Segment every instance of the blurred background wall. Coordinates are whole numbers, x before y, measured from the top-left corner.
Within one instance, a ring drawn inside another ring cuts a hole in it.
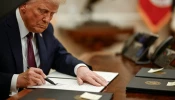
[[[81,46],[77,46],[78,50],[75,50],[76,44],[75,42],[75,45],[73,42],[70,38],[66,38],[65,31],[60,31],[60,29],[74,29],[78,26],[82,25],[85,22],[91,20],[91,21],[106,22],[110,23],[110,25],[115,26],[120,29],[124,29],[133,28],[133,33],[142,32],[144,32],[150,34],[155,34],[159,35],[159,39],[158,40],[152,48],[155,49],[155,47],[161,43],[161,41],[162,41],[170,35],[171,35],[170,30],[172,30],[170,26],[171,21],[167,24],[162,27],[157,33],[152,33],[141,17],[138,12],[138,0],[66,0],[66,3],[60,5],[58,12],[54,17],[52,21],[53,24],[55,29],[55,35],[64,45],[68,50],[76,56],[79,56],[83,53],[80,53],[83,48]],[[115,44],[97,51],[104,51],[113,53],[118,52],[122,49],[122,43],[113,43]],[[74,45],[74,46],[73,47],[72,42]],[[92,4],[89,3],[92,2]],[[86,51],[86,49],[83,50]]]

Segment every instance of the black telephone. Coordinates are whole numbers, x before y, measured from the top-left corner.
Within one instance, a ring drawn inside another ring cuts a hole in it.
[[[144,33],[137,33],[132,36],[126,41],[125,42],[124,46],[122,50],[122,55],[123,55],[128,58],[135,62],[135,63],[140,64],[145,64],[150,63],[150,61],[148,57],[146,56],[148,56],[148,52],[149,48],[155,41],[158,37],[157,35],[153,35]]]
[[[156,49],[154,53],[151,58],[151,61],[156,65],[160,67],[168,68],[172,69],[175,68],[175,39],[171,36],[169,37],[160,44]]]

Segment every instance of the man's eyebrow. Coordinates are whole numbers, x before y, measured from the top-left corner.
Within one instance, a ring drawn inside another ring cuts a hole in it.
[[[48,12],[57,13],[58,11],[59,10],[53,11],[48,10],[50,9],[44,8],[38,8],[41,10],[46,10]]]

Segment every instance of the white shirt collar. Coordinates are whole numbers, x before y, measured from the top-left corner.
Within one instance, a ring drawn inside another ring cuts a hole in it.
[[[29,32],[27,28],[26,28],[24,23],[21,17],[19,10],[19,8],[17,8],[16,11],[16,16],[19,28],[21,39],[25,37]]]

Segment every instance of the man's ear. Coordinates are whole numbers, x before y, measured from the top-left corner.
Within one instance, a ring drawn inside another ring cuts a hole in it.
[[[21,12],[25,13],[26,11],[26,7],[27,5],[26,4],[22,4],[19,8]]]

